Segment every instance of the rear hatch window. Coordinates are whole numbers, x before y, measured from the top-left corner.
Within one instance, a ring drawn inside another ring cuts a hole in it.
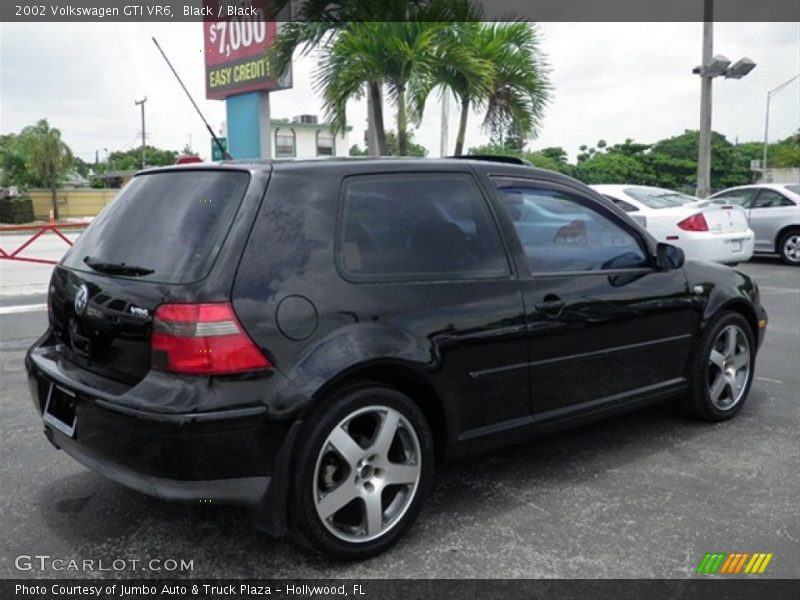
[[[146,174],[135,177],[111,205],[101,213],[65,256],[63,264],[71,269],[134,276],[143,280],[170,283],[187,283],[199,280],[206,276],[224,241],[249,183],[249,174],[244,172],[215,170],[186,170]]]

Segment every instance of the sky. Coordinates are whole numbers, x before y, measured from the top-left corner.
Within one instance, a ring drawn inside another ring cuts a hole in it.
[[[140,145],[140,109],[133,102],[146,96],[147,143],[176,151],[189,144],[204,157],[210,156],[210,137],[150,39],[156,36],[215,131],[225,119],[224,101],[205,100],[202,24],[196,23],[1,23],[0,28],[0,133],[16,132],[44,117],[60,131],[76,156],[93,163],[96,150],[103,161],[105,150],[126,150]],[[594,145],[600,138],[612,145],[630,138],[646,144],[699,127],[700,80],[690,70],[700,63],[702,23],[541,23],[541,46],[549,62],[554,90],[538,137],[528,143],[531,149],[562,145],[573,160],[582,144]],[[714,80],[713,128],[734,141],[763,141],[766,93],[800,72],[800,23],[716,23],[714,51],[735,61],[746,55],[758,65],[744,80]],[[294,61],[294,88],[270,94],[272,118],[288,118],[300,114],[321,114],[321,100],[312,87],[316,56],[307,56]],[[800,129],[800,79],[772,98],[769,135],[771,141],[783,138]],[[439,156],[441,109],[437,93],[430,98],[415,140],[428,148],[430,156]],[[366,121],[366,102],[352,100],[348,108],[349,142],[362,144]],[[488,142],[488,134],[481,129],[482,114],[470,115],[466,144],[467,148]],[[449,152],[453,150],[458,114],[455,102],[451,102]],[[394,111],[386,106],[386,129],[394,128]]]

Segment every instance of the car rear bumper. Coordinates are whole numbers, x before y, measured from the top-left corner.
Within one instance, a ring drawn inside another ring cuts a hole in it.
[[[748,261],[753,256],[755,236],[751,230],[721,234],[695,233],[689,232],[681,233],[678,240],[666,240],[667,242],[681,247],[688,258],[730,264]]]
[[[53,426],[52,420],[43,422],[45,434],[52,443],[81,463],[108,478],[138,491],[164,499],[189,502],[215,502],[260,507],[268,496],[277,468],[277,457],[289,442],[290,423],[273,423],[266,415],[266,407],[250,407],[199,411],[157,412],[132,405],[133,392],[114,395],[104,386],[91,387],[92,378],[79,376],[83,371],[58,358],[52,346],[36,343],[25,356],[32,401],[41,415],[45,411],[49,391],[54,386],[74,397],[75,426],[72,435]]]

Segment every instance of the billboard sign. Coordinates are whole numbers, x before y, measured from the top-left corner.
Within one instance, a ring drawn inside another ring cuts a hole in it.
[[[206,93],[207,99],[223,99],[229,96],[248,92],[286,89],[291,87],[291,68],[285,78],[276,79],[270,70],[268,51],[274,41],[279,22],[267,20],[269,0],[204,0],[204,42]]]

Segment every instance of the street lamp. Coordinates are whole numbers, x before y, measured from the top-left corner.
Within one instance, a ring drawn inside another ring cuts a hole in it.
[[[800,74],[798,74],[783,83],[775,88],[767,92],[764,145],[763,152],[763,156],[762,171],[764,180],[766,183],[767,171],[768,143],[769,120],[770,102],[772,97],[786,87],[796,79],[800,78]]]
[[[704,9],[704,19],[702,65],[694,68],[693,72],[701,77],[701,99],[697,186],[696,195],[701,198],[707,197],[710,191],[711,141],[712,88],[713,78],[723,76],[727,79],[740,79],[748,74],[757,64],[748,58],[742,58],[732,65],[730,60],[722,55],[713,56],[713,0],[705,0]]]

